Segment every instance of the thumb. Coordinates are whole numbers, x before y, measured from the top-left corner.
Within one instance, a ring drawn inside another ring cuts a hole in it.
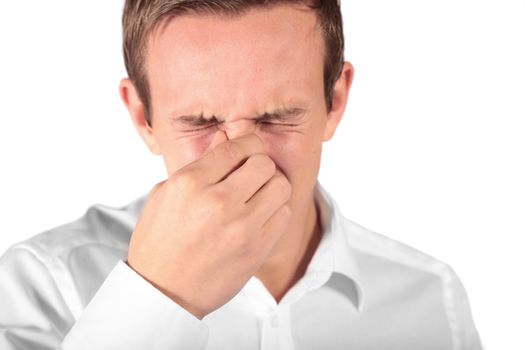
[[[218,130],[214,135],[210,144],[207,149],[206,148],[205,154],[207,154],[218,145],[224,142],[228,141],[228,139],[226,135],[223,130]]]

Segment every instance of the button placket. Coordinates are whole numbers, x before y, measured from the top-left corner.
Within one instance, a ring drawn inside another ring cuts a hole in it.
[[[279,323],[279,319],[278,310],[274,310],[267,315],[263,322],[262,331],[261,346],[261,350],[274,350],[278,349],[278,341],[279,331],[278,327],[280,322]]]
[[[290,311],[291,305],[289,304],[279,305],[279,308],[267,314],[267,315],[263,323],[261,350],[294,350],[294,345],[292,337],[292,332],[290,322]]]
[[[278,328],[280,324],[280,319],[279,315],[275,313],[276,314],[271,315],[270,318],[270,325],[274,328]]]

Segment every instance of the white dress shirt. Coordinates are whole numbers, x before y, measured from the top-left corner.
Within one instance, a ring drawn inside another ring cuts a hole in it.
[[[0,350],[83,349],[146,350],[206,349],[210,350],[289,349],[301,350],[320,349],[427,350],[475,350],[483,348],[472,318],[466,293],[461,282],[450,266],[413,248],[369,230],[343,217],[333,199],[318,182],[315,193],[315,200],[320,214],[323,236],[305,274],[278,303],[259,279],[253,276],[229,302],[200,320],[163,294],[125,264],[129,240],[147,196],[142,196],[125,206],[116,208],[98,204],[92,206],[77,220],[49,230],[12,246],[0,257]]]

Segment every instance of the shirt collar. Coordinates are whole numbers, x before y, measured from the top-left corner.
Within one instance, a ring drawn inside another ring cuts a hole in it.
[[[314,191],[314,199],[320,218],[321,230],[323,233],[320,243],[308,266],[305,274],[310,274],[318,272],[336,272],[348,278],[351,283],[345,285],[347,289],[348,296],[354,300],[357,310],[361,312],[363,305],[363,284],[361,279],[357,262],[348,240],[344,227],[343,218],[335,201],[321,184],[317,181]]]

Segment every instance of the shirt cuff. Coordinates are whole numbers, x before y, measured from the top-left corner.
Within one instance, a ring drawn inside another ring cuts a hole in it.
[[[168,297],[137,273],[123,261],[119,260],[74,325],[64,339],[61,349],[66,350],[97,349],[115,349],[137,350],[150,349],[154,350],[171,349],[205,349],[208,339],[209,329],[206,324]]]

